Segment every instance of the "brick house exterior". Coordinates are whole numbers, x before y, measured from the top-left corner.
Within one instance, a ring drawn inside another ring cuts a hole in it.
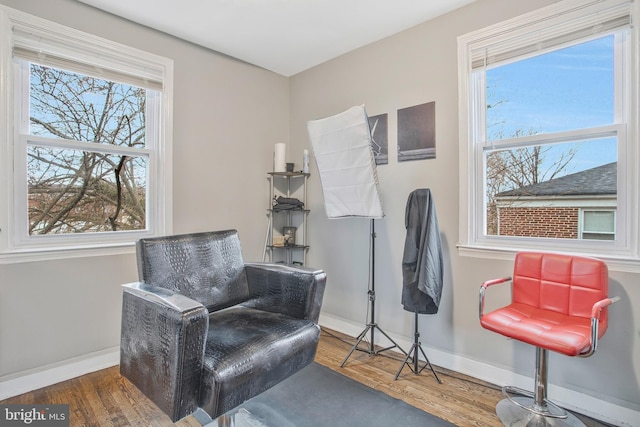
[[[513,207],[505,206],[499,209],[499,234],[507,236],[541,237],[546,238],[565,238],[578,239],[578,231],[579,209],[574,207]]]
[[[617,200],[617,162],[601,166],[522,188],[497,194],[495,210],[487,212],[489,224],[493,223],[496,235],[509,236],[578,239],[583,238],[585,212],[615,213]],[[588,238],[613,238],[615,234],[606,235]]]

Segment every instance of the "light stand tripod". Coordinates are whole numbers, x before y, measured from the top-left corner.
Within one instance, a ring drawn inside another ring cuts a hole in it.
[[[439,383],[442,384],[442,382],[437,375],[423,349],[419,340],[420,334],[418,330],[418,312],[415,310],[414,342],[409,352],[403,362],[394,379],[397,380],[402,370],[405,366],[409,366],[413,373],[417,375],[428,366]],[[419,349],[425,359],[426,363],[421,367],[419,366],[418,351]],[[413,367],[408,361],[411,357],[413,365]]]
[[[404,350],[375,323],[375,240],[376,236],[375,231],[375,219],[371,219],[371,235],[370,239],[371,243],[370,260],[371,268],[370,272],[371,288],[368,292],[368,295],[370,307],[370,321],[359,335],[355,344],[342,362],[340,366],[343,367],[353,352],[357,350],[372,355],[376,355],[380,353],[397,347],[402,353],[407,354]],[[376,350],[374,342],[374,336],[375,328],[386,337],[393,345],[382,349]],[[370,340],[368,348],[364,349],[359,347],[360,343],[364,340],[368,332],[370,332]]]

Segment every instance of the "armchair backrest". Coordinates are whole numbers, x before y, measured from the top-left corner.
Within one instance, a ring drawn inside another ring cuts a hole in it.
[[[147,284],[166,288],[186,296],[203,304],[210,312],[247,300],[249,292],[239,238],[236,230],[197,233],[144,239],[138,241],[136,247],[139,279]]]
[[[598,301],[608,297],[608,270],[606,265],[603,261],[592,258],[559,254],[521,252],[516,255],[513,278],[513,302],[526,304],[535,307],[560,313],[565,315],[577,317],[590,318],[593,305]],[[607,308],[601,312],[600,325],[600,332],[604,334],[607,324]]]

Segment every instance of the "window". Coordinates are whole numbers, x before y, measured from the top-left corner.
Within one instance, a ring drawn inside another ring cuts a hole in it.
[[[3,93],[2,103],[7,113],[7,143],[1,150],[6,196],[2,198],[1,235],[0,255],[2,259],[32,259],[35,253],[47,257],[53,252],[82,253],[88,249],[129,247],[138,238],[165,233],[170,229],[171,191],[171,149],[170,114],[172,65],[171,61],[61,26],[3,7],[0,12],[4,28],[12,28],[3,43],[7,50],[0,50],[6,87],[13,87],[13,98]]]
[[[611,210],[582,210],[581,212],[582,218],[581,225],[581,238],[586,239],[614,240],[615,236],[615,211]]]
[[[27,203],[19,203],[17,219],[27,218],[28,236],[42,235],[139,230],[146,230],[147,166],[149,155],[145,142],[147,124],[153,128],[153,113],[150,120],[146,117],[147,103],[152,112],[158,99],[157,92],[72,72],[48,67],[16,59],[16,82],[29,82],[29,102],[23,102],[19,122],[27,126],[19,131],[16,165],[23,169],[26,155],[26,173],[27,195]]]
[[[630,3],[622,0],[570,1],[562,2],[512,20],[459,38],[460,134],[462,200],[460,226],[462,251],[541,249],[563,250],[611,256],[617,255],[638,257],[637,236],[638,220],[632,208],[637,202],[638,184],[635,171],[638,152],[637,130],[631,117],[637,117],[636,95],[638,83],[634,66]]]

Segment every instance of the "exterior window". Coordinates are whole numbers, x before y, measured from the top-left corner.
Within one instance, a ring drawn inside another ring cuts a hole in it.
[[[171,229],[171,114],[173,61],[62,26],[0,5],[1,26],[11,30],[1,33],[2,45],[11,49],[0,49],[1,86],[14,88],[11,97],[6,90],[0,93],[1,107],[14,122],[1,123],[7,137],[0,147],[1,178],[5,185],[0,186],[0,262],[27,260],[82,255],[86,250],[90,254],[129,251],[138,238],[169,233]]]
[[[72,72],[19,61],[18,67],[29,75],[17,81],[29,81],[29,103],[25,103],[29,126],[19,138],[27,144],[19,149],[21,159],[26,149],[26,164],[28,235],[38,235],[146,230],[147,168],[149,153],[145,145],[146,127],[156,125],[146,118],[147,105],[158,99],[153,92],[147,98],[147,90],[128,85],[87,76]]]
[[[637,85],[633,67],[629,4],[616,0],[588,2],[564,1],[532,14],[459,38],[461,105],[460,127],[461,139],[461,172],[466,208],[461,214],[461,246],[484,248],[546,249],[553,243],[553,248],[600,254],[638,254],[637,237],[628,234],[637,228],[637,217],[630,208],[636,203],[638,184],[633,171],[637,166],[637,137],[635,128],[629,126]]]
[[[615,211],[586,210],[582,210],[582,223],[581,238],[586,239],[613,240],[615,237]]]
[[[577,215],[570,215],[572,208],[575,212],[588,198],[597,204],[617,193],[616,173],[618,133],[614,126],[614,34],[597,39],[477,71],[477,83],[485,81],[485,94],[485,129],[486,141],[483,159],[486,220],[485,231],[487,235],[538,237],[579,238]],[[502,212],[499,216],[497,203],[499,199]],[[611,137],[600,137],[605,130]]]

